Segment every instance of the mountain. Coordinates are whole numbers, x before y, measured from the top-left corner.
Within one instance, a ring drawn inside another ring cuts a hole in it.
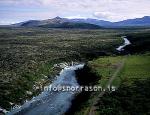
[[[32,20],[28,21],[15,24],[14,24],[10,26],[19,27],[41,27],[58,28],[86,28],[90,29],[88,28],[94,29],[95,27],[95,29],[103,27],[126,27],[143,26],[150,26],[150,16],[146,16],[142,18],[130,19],[118,22],[111,22],[102,20],[94,19],[89,19],[91,18],[85,19],[71,19],[56,17],[52,19],[42,20]]]
[[[45,20],[31,20],[19,23],[15,24],[12,25],[14,26],[27,27],[36,27],[45,25],[50,24],[60,24],[67,21],[67,19],[59,18],[61,17],[56,17],[56,18]]]
[[[113,24],[112,23],[108,21],[100,20],[88,18],[89,19],[71,19],[72,22],[81,22],[93,24],[101,26],[105,26]]]
[[[142,18],[130,19],[118,22],[113,23],[112,25],[115,26],[150,26],[150,16],[146,16]]]
[[[14,24],[10,25],[12,26],[17,27],[29,27],[38,26],[40,23],[40,21],[36,20],[30,20],[28,21],[22,22]]]
[[[32,20],[28,21],[15,24],[12,26],[19,27],[43,27],[47,28],[45,27],[50,28],[74,28],[89,29],[97,29],[101,28],[100,26],[84,22],[71,21],[71,20],[64,18],[56,17],[56,18],[45,20],[37,21],[39,20]]]
[[[130,19],[122,21],[116,22],[111,22],[102,20],[92,19],[72,19],[72,21],[77,22],[84,22],[97,25],[104,27],[124,27],[131,26],[129,27],[136,26],[150,26],[150,16],[146,16],[142,18],[140,18]]]

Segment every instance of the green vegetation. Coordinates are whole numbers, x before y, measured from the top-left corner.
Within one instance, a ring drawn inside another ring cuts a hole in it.
[[[81,29],[100,29],[101,27],[97,25],[85,23],[79,23],[69,22],[65,22],[61,24],[60,23],[56,24],[48,24],[40,26],[40,27],[51,28],[66,28],[64,29],[68,28]]]
[[[150,113],[150,101],[149,97],[150,93],[150,86],[149,88],[150,80],[150,64],[149,59],[150,61],[150,55],[135,55],[133,56],[128,56],[124,67],[118,76],[116,80],[121,82],[120,85],[120,86],[116,92],[107,92],[100,100],[99,104],[97,105],[99,108],[98,113],[103,115],[104,114],[111,115],[117,113],[119,114],[117,115],[131,115],[135,114],[140,115],[145,114],[145,115]]]
[[[42,85],[49,83],[53,80],[54,76],[59,70],[59,68],[53,68],[54,64],[62,62],[79,61],[85,61],[91,58],[96,57],[100,55],[105,55],[112,54],[115,50],[115,49],[122,41],[119,35],[121,33],[117,30],[107,30],[103,29],[99,30],[86,30],[74,29],[70,30],[38,28],[1,28],[0,31],[0,106],[4,108],[9,109],[11,105],[10,103],[19,104],[23,102],[24,100],[33,96],[40,92],[39,90],[36,90],[32,87],[35,85],[36,87]],[[26,93],[30,91],[31,93]]]
[[[129,33],[125,34],[127,35],[129,40],[133,43],[131,46],[126,47],[126,50],[130,51],[130,53],[133,53],[131,54],[136,53],[144,53],[146,50],[147,52],[150,51],[150,44],[149,46],[150,42],[150,36],[149,29],[144,30],[146,31],[140,31],[133,33]]]
[[[150,61],[149,63],[150,58],[147,53],[144,55],[136,55],[126,56],[108,57],[100,58],[89,62],[89,65],[92,69],[94,71],[100,76],[101,76],[101,80],[100,78],[99,83],[100,84],[103,86],[107,83],[110,78],[114,73],[122,60],[126,58],[125,63],[123,68],[119,74],[113,82],[112,85],[115,86],[119,86],[123,80],[128,80],[126,81],[128,84],[134,80],[132,79],[143,79],[149,77],[150,73],[149,69],[150,65]],[[131,77],[131,81],[130,79]]]
[[[107,91],[101,98],[98,98],[100,92],[96,92],[92,93],[90,98],[82,104],[82,110],[80,110],[75,114],[79,115],[83,114],[86,115],[88,114],[92,106],[96,106],[97,110],[96,108],[95,114],[106,115],[115,115],[116,113],[119,115],[132,115],[136,114],[138,115],[145,114],[149,114],[150,110],[149,105],[150,105],[150,101],[149,97],[150,93],[150,85],[149,87],[150,79],[149,81],[150,75],[150,64],[149,59],[150,61],[150,56],[148,52],[148,54],[141,55],[143,54],[138,55],[120,56],[99,58],[95,60],[89,62],[88,65],[92,70],[95,73],[99,76],[99,81],[97,85],[104,86],[108,83],[115,72],[121,61],[125,59],[125,63],[122,69],[121,70],[110,85],[117,87],[118,89],[114,92]],[[97,100],[96,105],[93,105],[94,100]]]
[[[100,99],[99,96],[101,92],[92,92],[87,100],[83,102],[79,108],[75,113],[77,115],[87,115],[93,110],[96,115],[116,115],[116,113],[119,115],[143,115],[150,114],[150,100],[149,98],[150,94],[149,90],[150,86],[149,87],[150,81],[149,83],[150,73],[150,61],[149,63],[150,58],[149,51],[150,51],[149,46],[149,42],[150,38],[149,29],[134,29],[134,31],[131,29],[124,29],[123,32],[124,35],[128,36],[128,39],[131,41],[132,45],[128,46],[125,48],[128,54],[129,53],[133,54],[135,55],[123,56],[107,56],[98,58],[91,61],[89,61],[88,65],[97,76],[99,76],[98,84],[96,85],[106,86],[109,82],[116,70],[122,60],[125,60],[125,64],[121,70],[117,75],[110,85],[114,86],[118,88],[115,92],[105,92],[103,96]],[[97,108],[96,109],[96,110],[91,109],[93,107]]]
[[[99,58],[95,60],[89,62],[89,65],[95,73],[99,76],[100,76],[99,83],[100,85],[104,87],[109,80],[113,75],[116,70],[120,64],[120,62],[125,58],[121,56],[117,56],[119,57],[109,57]],[[112,85],[114,85],[113,83]]]
[[[119,115],[146,115],[150,114],[150,98],[149,100],[150,92],[150,88],[149,83],[150,85],[150,80],[148,79],[144,79],[146,80],[140,80],[134,81],[132,85],[128,86],[129,85],[124,85],[124,84],[120,86],[116,92],[109,93],[109,92],[104,95],[103,98],[101,98],[97,106],[98,106],[99,109],[97,111],[98,114],[103,115],[115,115],[117,113]]]
[[[146,51],[149,52],[149,47],[150,29],[144,28],[136,28],[128,29],[130,28],[118,29],[97,29],[93,30],[83,29],[59,29],[37,28],[0,28],[0,106],[6,109],[10,109],[11,105],[23,103],[24,99],[32,98],[33,95],[37,95],[40,91],[37,87],[42,85],[42,86],[52,82],[55,75],[59,72],[60,68],[54,68],[53,66],[58,63],[75,61],[80,62],[85,62],[89,61],[88,66],[92,72],[98,76],[98,80],[96,79],[98,85],[105,86],[113,75],[116,70],[120,65],[123,59],[126,59],[125,64],[123,68],[115,78],[112,83],[112,85],[117,86],[120,94],[124,94],[125,99],[128,96],[127,100],[130,100],[129,96],[140,95],[137,90],[137,92],[132,92],[134,87],[139,87],[135,85],[136,81],[142,81],[147,84],[146,79],[150,76],[149,70],[150,66],[149,59],[149,53],[144,54]],[[109,92],[105,94],[107,98],[100,100],[105,103],[104,105],[98,104],[97,107],[100,108],[97,112],[103,114],[109,110],[115,112],[114,107],[122,107],[120,112],[129,110],[124,110],[122,106],[114,102],[118,102],[121,103],[119,99],[118,93],[116,97],[111,96],[116,92],[111,93]],[[117,56],[116,49],[114,49],[124,42],[123,41],[120,36],[127,35],[131,41],[133,45],[126,48],[127,51],[133,53],[137,53],[137,55],[127,56]],[[98,92],[93,92],[88,97],[86,102],[81,106],[82,110],[76,113],[85,114],[89,112],[91,106],[94,98],[100,93]],[[114,101],[111,106],[107,106],[109,100],[110,96]],[[142,98],[140,98],[142,104],[144,97],[147,101],[147,97],[143,94],[141,94]],[[143,86],[143,93],[147,91],[147,85]],[[144,53],[138,55],[139,49],[144,46],[140,53]],[[122,87],[131,89],[130,91],[128,89],[123,92]],[[136,100],[134,101],[130,103],[136,104]],[[141,108],[140,107],[140,103],[137,109]],[[90,78],[90,74],[88,73],[88,74]],[[128,94],[129,92],[133,93]],[[85,78],[81,79],[84,80]]]

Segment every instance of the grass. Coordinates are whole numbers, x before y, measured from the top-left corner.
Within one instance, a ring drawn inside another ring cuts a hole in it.
[[[97,85],[104,86],[105,86],[116,70],[119,62],[121,62],[121,60],[125,59],[125,63],[123,67],[112,83],[112,85],[117,87],[118,89],[114,92],[106,92],[103,97],[100,98],[97,103],[98,110],[96,110],[96,114],[105,115],[110,115],[118,113],[120,115],[134,114],[139,112],[139,115],[148,113],[149,109],[148,108],[150,103],[145,100],[149,101],[149,97],[146,97],[150,94],[149,89],[150,69],[150,64],[149,59],[150,61],[150,57],[149,53],[147,54],[131,55],[125,56],[103,57],[93,60],[88,63],[89,66],[92,70],[94,72],[99,76],[99,81]],[[80,115],[82,114],[87,115],[89,112],[93,102],[92,100],[95,100],[98,96],[100,92],[96,92],[92,93],[90,98],[82,105],[82,110],[76,112],[76,115]],[[140,108],[142,109],[140,111],[139,107]],[[128,108],[127,105],[130,106]],[[142,104],[146,103],[145,104],[145,105]],[[126,105],[123,104],[128,104]],[[134,106],[137,105],[136,107]]]
[[[100,77],[101,75],[101,79],[99,80],[99,84],[103,85],[102,86],[106,84],[115,71],[119,63],[125,58],[126,58],[125,64],[121,71],[118,75],[117,77],[111,85],[118,86],[122,83],[120,82],[127,80],[128,84],[129,83],[137,79],[144,79],[149,77],[150,73],[150,68],[149,70],[150,65],[150,61],[149,63],[150,58],[149,54],[147,55],[132,55],[126,56],[108,57],[100,58],[89,62],[89,65]]]
[[[99,58],[95,60],[89,62],[89,66],[91,67],[93,71],[95,71],[96,74],[102,78],[100,79],[99,80],[99,84],[104,87],[109,80],[111,76],[112,77],[114,73],[118,67],[120,63],[123,59],[125,57],[119,56],[117,57],[107,57]],[[113,83],[112,85],[114,85]]]
[[[124,82],[122,83],[127,83],[129,85],[133,83],[131,82],[135,82],[133,81],[138,79],[139,80],[145,79],[150,77],[150,55],[132,55],[134,56],[130,56],[128,57],[124,67],[118,76],[121,79],[119,80]]]

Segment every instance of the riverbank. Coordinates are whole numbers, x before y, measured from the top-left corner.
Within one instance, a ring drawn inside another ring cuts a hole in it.
[[[99,96],[101,92],[87,92],[90,94],[84,94],[78,97],[77,101],[75,101],[75,105],[72,111],[70,110],[75,115],[90,115],[91,107],[95,106],[96,109],[91,109],[94,111],[94,115],[99,114],[105,115],[106,113],[113,114],[117,113],[122,112],[123,109],[126,112],[130,112],[137,113],[136,111],[140,112],[141,114],[147,113],[149,109],[145,109],[149,107],[148,106],[148,102],[145,106],[145,107],[146,108],[141,110],[143,111],[138,111],[141,109],[136,109],[142,107],[145,102],[144,98],[140,98],[141,100],[138,104],[137,100],[139,99],[135,96],[140,94],[138,93],[142,88],[139,89],[139,87],[143,87],[144,92],[143,90],[140,95],[144,97],[147,101],[149,99],[145,96],[150,93],[148,92],[150,91],[145,88],[149,86],[139,86],[135,83],[140,83],[140,85],[143,80],[145,82],[144,83],[148,84],[148,81],[146,82],[147,79],[149,79],[150,72],[149,70],[150,64],[148,60],[150,60],[150,55],[148,54],[140,54],[140,55],[120,56],[113,56],[115,57],[110,56],[96,59],[93,60],[88,63],[88,68],[89,66],[88,73],[89,69],[94,72],[94,75],[97,75],[96,85],[105,86],[109,81],[109,80],[113,75],[119,66],[122,59],[125,59],[124,65],[122,69],[114,76],[116,76],[111,83],[111,87],[112,86],[117,89],[114,91],[106,91],[103,96]],[[132,109],[133,107],[133,111],[129,111],[129,108],[125,107],[126,106],[117,105],[116,101],[120,103],[127,103]],[[131,90],[132,93],[131,98],[128,96]],[[132,101],[131,101],[133,96],[135,101]],[[138,105],[135,110],[134,105]],[[137,93],[133,91],[133,89],[135,90],[136,88]],[[127,98],[126,102],[125,101],[124,99],[121,98]],[[130,102],[133,102],[134,104],[130,105]],[[79,76],[81,77],[86,78],[86,76]],[[146,95],[143,93],[147,91]],[[113,104],[115,104],[115,107],[113,107]],[[118,100],[118,98],[121,99],[121,100]],[[127,94],[124,93],[126,92]],[[85,100],[83,101],[80,100]],[[112,108],[111,110],[109,109]]]
[[[48,88],[45,88],[48,90],[45,90],[39,95],[33,98],[29,101],[25,103],[21,106],[18,108],[14,109],[7,114],[10,115],[18,114],[25,115],[33,115],[42,114],[47,115],[52,114],[54,113],[60,115],[58,114],[63,114],[67,111],[71,104],[71,100],[73,99],[77,92],[71,91],[56,91],[56,88],[59,88],[60,90],[60,86],[70,87],[79,87],[79,86],[76,80],[75,75],[75,70],[83,68],[84,64],[74,64],[76,65],[69,66],[69,65],[63,68],[58,76],[56,76],[56,79],[48,86],[47,86]],[[49,87],[51,89],[48,89]],[[55,87],[55,91],[54,89]]]
[[[91,110],[96,114],[114,114],[118,113],[121,115],[125,112],[128,113],[132,113],[136,114],[138,113],[142,114],[149,113],[148,105],[150,104],[145,101],[146,100],[150,100],[145,96],[149,95],[148,85],[145,85],[149,83],[149,77],[150,73],[149,72],[150,64],[148,60],[150,60],[149,53],[149,52],[146,53],[147,49],[149,51],[147,47],[150,47],[147,45],[142,47],[146,47],[144,50],[143,48],[144,52],[142,54],[136,55],[133,53],[137,53],[137,50],[134,51],[134,49],[138,49],[139,45],[138,44],[140,39],[143,39],[139,36],[144,36],[142,35],[140,34],[137,38],[137,35],[133,40],[133,37],[129,36],[129,40],[132,40],[133,45],[128,45],[125,47],[120,46],[121,50],[123,47],[129,53],[131,53],[135,55],[123,56],[118,56],[110,57],[112,56],[103,57],[96,59],[93,60],[88,63],[90,69],[97,73],[94,73],[100,77],[99,81],[98,79],[98,84],[102,86],[106,85],[108,83],[109,79],[112,75],[116,69],[115,69],[123,58],[126,58],[125,64],[112,83],[113,88],[117,88],[118,89],[114,92],[108,92],[104,93],[104,97],[102,96],[99,97],[100,92],[96,92],[90,93],[90,97],[85,94],[83,97],[79,97],[78,101],[74,101],[79,103],[76,104],[76,108],[77,109],[73,108],[74,113],[72,114],[77,115],[90,115],[91,111]],[[123,104],[122,105],[125,103],[131,107],[129,108],[133,108],[133,110],[130,109],[126,106],[122,106],[119,104],[114,102],[118,102]],[[139,102],[137,102],[138,98],[135,97],[138,95],[142,96],[141,97],[145,97],[145,99],[143,98],[139,98],[142,100]],[[146,38],[141,45],[145,44],[147,39]],[[83,98],[84,102],[80,104],[80,102]],[[143,88],[142,94],[139,90],[141,89]],[[142,86],[142,82],[146,83],[144,84]],[[141,85],[137,85],[137,83],[141,84]],[[137,90],[137,93],[133,92]],[[131,103],[135,103],[132,106]],[[135,108],[134,105],[138,105]],[[94,105],[94,109],[91,109]],[[142,110],[141,110],[137,108],[142,108]],[[146,95],[145,94],[144,92],[147,92]],[[128,97],[130,94],[131,98],[129,97]],[[84,96],[85,96],[85,100],[84,101]],[[135,98],[133,100],[132,97],[133,97]],[[133,51],[132,47],[134,47]],[[128,100],[124,100],[124,98],[126,99]],[[146,103],[145,105],[142,104]],[[129,93],[132,92],[134,93]]]
[[[36,28],[0,28],[0,107],[9,110],[15,105],[22,105],[26,99],[30,100],[33,96],[38,95],[40,91],[34,92],[34,88],[38,89],[39,86],[52,82],[54,78],[58,71],[52,68],[56,64],[63,62],[79,61],[79,62],[88,60],[103,54],[107,55],[111,55],[115,49],[122,41],[120,38],[115,36],[121,33],[117,30],[110,30],[105,29],[95,30],[84,30],[80,29],[76,30],[77,29],[71,30],[54,29]]]
[[[77,70],[76,71],[76,76],[77,82],[78,82],[80,86],[89,86],[87,87],[91,86],[89,87],[96,85],[98,80],[100,79],[100,76],[97,76],[93,70],[92,72],[92,69],[86,64],[84,67],[84,68]],[[75,114],[75,112],[79,111],[82,107],[82,106],[91,96],[92,92],[87,91],[83,91],[81,92],[74,97],[76,98],[74,98],[70,107],[66,113],[64,114],[67,115],[71,115]]]
[[[113,81],[120,71],[124,65],[124,61],[121,63],[123,63],[121,67],[119,60],[120,61],[118,58],[117,60],[114,61],[118,61],[118,63],[114,69],[118,68],[117,69],[115,74],[114,72],[114,75],[111,75],[114,71],[116,70],[110,70],[108,71],[109,75],[107,76],[111,77],[112,76],[112,78],[109,78],[106,82],[103,77],[105,77],[101,74],[97,73],[94,71],[92,71],[96,68],[93,68],[91,64],[89,64],[89,61],[85,66],[83,69],[79,70],[76,71],[76,78],[78,82],[81,86],[91,86],[98,85],[103,88],[105,89],[107,87],[111,86]],[[82,92],[76,96],[76,97],[72,102],[72,104],[70,108],[66,113],[66,115],[75,114],[76,111],[80,111],[81,107],[82,108],[81,106],[85,104],[88,99],[89,101],[89,98],[94,98],[90,96],[92,96],[94,92],[88,92],[84,91]],[[126,47],[126,46],[131,44],[129,40],[125,37],[127,36],[123,36],[121,37],[124,41],[124,45],[122,45],[115,49],[120,52],[119,53],[125,49],[122,49]],[[97,94],[97,97],[102,94],[102,96],[105,92],[106,91],[102,91],[102,92],[99,93],[101,94]],[[91,111],[93,111],[91,108],[88,113],[92,115]],[[100,71],[103,71],[104,67],[102,68],[101,68],[102,70]],[[108,61],[109,63],[109,59],[108,57]],[[112,71],[113,72],[111,73],[110,71]],[[100,81],[101,83],[97,82]],[[106,69],[111,69],[109,68],[108,68]],[[98,98],[95,99],[98,100]],[[98,93],[97,91],[96,93]],[[95,101],[94,103],[96,103]]]

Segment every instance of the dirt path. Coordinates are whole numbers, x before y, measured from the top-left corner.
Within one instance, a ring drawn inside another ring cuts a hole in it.
[[[124,59],[119,63],[118,67],[115,72],[109,80],[105,87],[105,89],[107,89],[109,85],[110,86],[114,80],[117,76],[118,74],[121,70],[124,65],[126,58]],[[103,97],[104,93],[105,95],[105,90],[104,90],[101,92],[100,93],[97,98],[93,101],[92,107],[91,107],[88,115],[96,115],[96,112],[94,112],[98,109],[96,105],[97,105],[97,102],[99,102],[100,98]]]

